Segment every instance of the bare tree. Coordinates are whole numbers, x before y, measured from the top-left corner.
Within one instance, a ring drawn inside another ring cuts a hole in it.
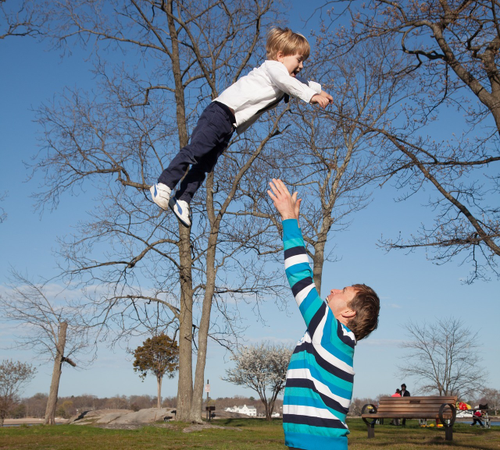
[[[303,200],[301,207],[301,227],[307,247],[307,251],[313,262],[314,283],[320,292],[324,261],[334,259],[333,246],[326,246],[334,235],[348,229],[354,214],[368,204],[377,179],[383,180],[386,170],[379,161],[374,151],[376,133],[367,127],[360,127],[357,123],[366,123],[383,128],[388,119],[387,114],[396,98],[402,99],[407,95],[403,78],[393,77],[392,83],[386,83],[386,72],[396,70],[401,63],[396,54],[381,41],[369,46],[358,46],[350,53],[334,59],[330,58],[337,39],[325,32],[319,34],[317,49],[311,57],[311,67],[306,69],[313,79],[320,80],[326,91],[332,93],[333,107],[320,111],[292,103],[281,123],[282,130],[290,126],[278,141],[274,141],[268,147],[266,157],[260,158],[250,171],[242,189],[251,201],[247,209],[252,214],[269,219],[279,231],[282,224],[266,197],[269,179],[267,175],[271,166],[273,176],[281,178],[295,190]]]
[[[45,413],[47,402],[48,397],[46,394],[38,393],[33,396],[29,398],[23,400],[23,402],[26,406],[26,416],[29,417],[43,418]]]
[[[53,369],[49,395],[46,408],[45,419],[45,424],[55,424],[55,415],[63,363],[76,367],[76,362],[72,359],[75,354],[89,347],[88,336],[89,329],[83,319],[81,306],[62,301],[45,292],[49,290],[47,286],[36,284],[14,272],[15,283],[8,294],[0,295],[0,310],[4,321],[18,323],[22,332],[17,337],[16,343],[18,348],[29,349],[53,361]]]
[[[474,396],[478,406],[479,404],[488,405],[489,410],[492,410],[494,415],[497,415],[500,408],[500,392],[498,389],[488,388],[484,388]]]
[[[259,397],[265,408],[266,419],[271,420],[276,399],[279,394],[285,387],[287,369],[293,350],[286,346],[266,343],[259,344],[261,345],[248,346],[241,349],[230,358],[235,362],[235,367],[226,371],[227,376],[224,379],[234,384],[247,387],[258,393]]]
[[[422,324],[410,323],[405,326],[411,340],[402,344],[409,352],[400,368],[402,375],[412,377],[422,392],[440,395],[456,395],[460,397],[473,395],[483,388],[486,375],[485,370],[480,365],[481,358],[478,352],[480,346],[478,334],[465,327],[460,320],[450,319],[439,320],[433,324]]]
[[[29,0],[15,1],[17,0],[0,0],[0,40],[10,37],[36,36],[38,33],[38,29],[42,26],[42,22],[39,16],[36,15]]]
[[[382,126],[388,121],[387,114],[395,97],[404,98],[405,92],[402,88],[402,79],[395,77],[390,84],[385,82],[387,70],[393,70],[402,63],[392,50],[384,46],[382,41],[373,43],[369,46],[358,46],[351,52],[336,59],[330,58],[336,37],[321,33],[318,37],[318,47],[314,57],[315,65],[314,69],[334,98],[333,107],[324,112],[315,112],[301,108],[294,115],[294,125],[287,137],[292,154],[291,159],[295,174],[293,185],[308,199],[301,207],[302,211],[301,226],[313,263],[314,282],[321,293],[321,278],[324,261],[329,259],[326,249],[329,234],[343,231],[349,228],[354,213],[362,209],[369,203],[375,181],[384,175],[384,169],[372,151],[374,133],[367,127],[363,128],[355,125],[360,122]]]
[[[0,426],[3,426],[5,419],[12,409],[19,401],[19,397],[22,387],[32,379],[36,372],[36,370],[31,364],[19,362],[20,361],[15,362],[11,360],[5,360],[0,363]]]
[[[276,133],[278,120],[248,137],[237,137],[218,165],[218,170],[207,177],[206,188],[199,191],[193,203],[194,225],[189,230],[179,226],[175,218],[158,210],[148,198],[148,189],[161,171],[164,162],[188,142],[189,130],[202,107],[245,71],[258,55],[262,55],[262,34],[274,17],[272,0],[238,1],[127,1],[99,1],[93,3],[68,1],[44,3],[39,11],[50,25],[46,32],[61,46],[77,41],[86,45],[93,55],[99,95],[67,90],[57,103],[44,105],[39,111],[39,122],[44,127],[43,150],[33,169],[45,173],[46,187],[37,197],[41,205],[57,205],[60,194],[85,188],[93,191],[97,206],[78,233],[62,241],[61,252],[67,276],[88,286],[89,297],[99,312],[98,319],[106,331],[117,333],[116,338],[143,332],[154,322],[175,329],[179,337],[179,373],[177,419],[189,421],[200,421],[208,336],[221,340],[236,330],[237,322],[229,320],[236,312],[229,310],[228,298],[258,300],[271,292],[278,296],[282,286],[256,257],[262,247],[270,252],[278,250],[264,240],[267,225],[226,218],[227,212],[243,207],[239,202],[238,187],[242,178]],[[128,56],[113,67],[110,52],[118,49]],[[216,321],[211,317],[213,304],[218,312]],[[197,365],[193,371],[193,351]]]
[[[398,187],[408,191],[400,197],[405,200],[423,187],[422,177],[441,195],[431,201],[430,206],[437,212],[434,223],[430,225],[422,224],[417,234],[407,238],[400,237],[383,241],[382,245],[388,249],[404,249],[427,248],[435,251],[434,262],[443,263],[461,255],[463,260],[471,264],[472,268],[468,283],[478,278],[488,279],[487,270],[500,275],[497,268],[500,249],[498,238],[500,234],[500,221],[499,211],[493,198],[497,189],[489,183],[488,164],[494,160],[484,152],[481,160],[475,159],[480,155],[472,152],[467,144],[459,143],[453,146],[443,142],[435,143],[428,140],[415,143],[412,139],[398,137],[385,130],[377,130],[393,148],[397,149],[403,156],[398,163],[391,164],[391,168],[398,177]],[[387,161],[394,161],[394,157],[388,156]],[[480,165],[484,168],[477,170]]]
[[[366,80],[355,76],[353,56],[338,63],[329,59],[331,41],[326,39],[315,73],[338,98],[337,107],[353,114],[350,121],[340,116],[311,114],[297,106],[276,109],[248,134],[235,138],[193,203],[194,225],[190,230],[179,227],[172,215],[159,213],[147,198],[148,187],[155,179],[164,161],[187,141],[190,127],[201,106],[241,75],[262,52],[261,39],[265,23],[274,19],[272,0],[257,0],[250,9],[246,2],[140,2],[132,1],[116,6],[117,15],[109,2],[95,2],[92,10],[83,2],[46,3],[42,12],[51,26],[49,33],[62,46],[79,37],[95,55],[95,71],[101,82],[98,96],[68,90],[58,102],[39,108],[39,121],[45,130],[44,150],[33,169],[46,173],[46,189],[38,194],[39,205],[56,204],[61,193],[92,187],[98,206],[77,234],[64,240],[61,249],[67,275],[90,286],[100,283],[99,291],[92,298],[103,326],[118,332],[118,337],[144,331],[152,320],[179,332],[179,380],[177,416],[180,420],[200,420],[208,335],[219,340],[238,330],[229,296],[240,301],[251,298],[254,304],[269,293],[278,298],[283,291],[282,275],[278,276],[265,265],[266,256],[280,253],[273,233],[279,224],[263,200],[269,179],[286,171],[286,180],[313,198],[314,219],[304,225],[314,263],[315,279],[319,289],[328,233],[348,226],[347,215],[365,206],[369,193],[363,190],[375,176],[376,166],[367,150],[371,134],[357,129],[351,124],[363,116],[371,125],[379,123],[387,105],[374,102],[379,97],[390,103],[390,89],[380,90],[375,74],[376,56],[388,54],[383,48],[379,53],[366,49],[362,53]],[[118,48],[129,56],[119,68],[111,66],[107,51]],[[284,128],[292,122],[298,131],[283,145]],[[196,367],[193,372],[193,353],[197,337]],[[98,251],[105,244],[108,254]],[[354,80],[363,82],[364,92]]]
[[[345,53],[360,43],[371,43],[382,38],[392,40],[406,58],[405,66],[398,71],[398,76],[405,76],[412,85],[412,99],[392,109],[392,120],[387,127],[372,130],[381,136],[380,156],[397,180],[397,187],[405,190],[400,199],[407,199],[425,187],[432,186],[435,193],[429,204],[436,211],[434,224],[423,224],[419,232],[410,237],[384,241],[386,248],[410,249],[423,247],[433,251],[436,262],[445,262],[460,255],[473,266],[469,282],[479,277],[487,278],[488,270],[498,275],[497,262],[500,251],[500,212],[494,200],[500,189],[497,166],[500,161],[498,150],[500,130],[500,82],[497,53],[500,41],[498,16],[500,4],[496,1],[466,1],[460,2],[432,1],[420,3],[379,0],[366,3],[339,0],[327,2],[331,5],[342,7],[331,10],[352,19],[352,32],[339,33],[338,52]],[[444,121],[439,130],[441,137],[446,129],[450,136],[436,139],[437,122],[448,116],[451,109],[456,110],[454,123]]]

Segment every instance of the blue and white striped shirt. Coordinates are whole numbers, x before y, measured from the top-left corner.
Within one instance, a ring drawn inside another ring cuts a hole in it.
[[[293,293],[308,330],[295,349],[288,368],[283,410],[283,424],[285,435],[285,444],[290,447],[307,450],[328,449],[347,449],[347,435],[349,431],[345,421],[352,395],[354,373],[353,368],[354,349],[356,342],[354,334],[336,319],[327,304],[320,298],[313,281],[313,275],[306,252],[301,231],[295,218],[283,221],[283,236],[285,256],[285,271]]]

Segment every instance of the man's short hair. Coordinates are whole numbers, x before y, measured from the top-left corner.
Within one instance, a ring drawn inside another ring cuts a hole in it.
[[[309,56],[310,52],[310,46],[308,41],[303,35],[294,32],[288,28],[284,28],[274,27],[268,32],[266,45],[267,59],[276,61],[278,52],[282,52],[286,56],[298,54],[302,55],[306,60]]]
[[[368,336],[371,332],[377,328],[380,308],[380,302],[379,298],[373,289],[363,284],[355,284],[351,286],[357,291],[355,296],[349,304],[349,308],[356,312],[356,315],[348,321],[347,325],[350,330],[355,334],[356,340],[360,340]]]

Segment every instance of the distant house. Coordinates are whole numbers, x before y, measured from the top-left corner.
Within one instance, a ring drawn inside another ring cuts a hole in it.
[[[249,406],[245,405],[243,406],[239,406],[229,407],[225,409],[226,412],[230,412],[242,414],[252,417],[257,417],[257,409],[253,406]]]

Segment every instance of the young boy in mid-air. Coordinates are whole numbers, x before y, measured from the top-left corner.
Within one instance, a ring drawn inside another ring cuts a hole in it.
[[[266,47],[267,59],[260,67],[256,68],[228,88],[203,111],[194,130],[189,144],[180,150],[158,179],[158,184],[153,185],[150,189],[153,201],[161,208],[165,210],[170,207],[183,225],[189,227],[191,222],[189,205],[193,196],[203,182],[206,174],[212,171],[219,157],[227,147],[234,131],[241,133],[249,127],[265,112],[275,107],[284,97],[286,102],[289,96],[297,97],[308,103],[317,104],[324,108],[333,101],[332,97],[321,89],[320,84],[297,77],[310,53],[310,45],[305,37],[288,29],[274,28],[269,32]],[[171,198],[171,192],[185,174],[176,195]],[[185,176],[186,170],[191,167]]]
[[[285,443],[290,449],[315,450],[348,449],[347,436],[349,431],[345,421],[352,395],[354,373],[353,368],[354,347],[357,341],[367,336],[377,327],[380,305],[379,297],[371,288],[363,284],[356,284],[339,289],[332,289],[325,302],[320,298],[313,281],[313,273],[310,267],[298,221],[301,200],[297,198],[297,193],[291,195],[282,181],[273,179],[268,192],[282,218],[286,274],[294,296],[307,326],[307,331],[295,349],[288,367],[283,409],[283,426],[285,434]]]

